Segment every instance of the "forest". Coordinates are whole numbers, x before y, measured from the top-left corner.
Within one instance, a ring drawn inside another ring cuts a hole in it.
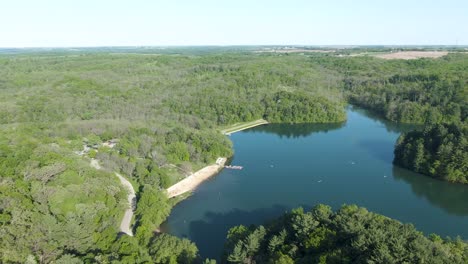
[[[395,151],[394,163],[405,168],[443,180],[467,184],[468,182],[468,128],[466,124],[459,124],[454,123],[450,124],[437,124],[428,126],[422,131],[414,131],[402,134],[398,140]]]
[[[391,121],[416,124],[447,122],[467,121],[468,113],[468,93],[466,88],[467,76],[466,58],[464,54],[461,56],[452,54],[440,59],[397,60],[384,61],[366,57],[360,57],[342,60],[337,58],[323,60],[323,65],[328,68],[338,70],[342,75],[342,88],[351,104],[370,109]]]
[[[6,52],[0,54],[0,208],[0,263],[179,263],[202,262],[192,241],[154,232],[166,218],[177,201],[166,199],[165,188],[204,166],[212,163],[220,156],[229,157],[233,155],[232,142],[218,131],[221,126],[263,118],[273,123],[334,123],[338,126],[346,120],[346,105],[350,103],[372,110],[392,121],[420,124],[435,125],[436,129],[402,136],[395,152],[405,154],[396,163],[413,170],[446,180],[467,183],[460,174],[466,172],[466,126],[468,111],[466,83],[468,79],[467,63],[468,57],[465,53],[454,53],[439,59],[385,60],[367,56],[342,56],[344,52],[330,53],[281,54],[255,53],[250,49],[205,49],[160,51],[154,50],[131,54],[106,49],[96,50],[44,52],[40,50],[13,54]],[[132,182],[137,192],[137,205],[134,222],[134,237],[118,235],[118,226],[126,205],[126,192],[113,174],[119,172]],[[97,158],[105,170],[95,170],[89,166],[89,158]],[[110,149],[101,144],[109,140],[117,140],[116,146]],[[91,149],[87,157],[77,155],[85,146]],[[452,247],[449,242],[425,241],[426,245],[437,243]],[[427,133],[431,133],[431,142],[420,141]],[[440,248],[456,261],[459,254],[448,254],[445,246]],[[440,122],[461,125],[440,127]],[[340,230],[327,226],[333,233]]]
[[[318,205],[308,213],[301,208],[296,209],[263,226],[236,226],[229,230],[225,247],[224,261],[231,263],[382,263],[466,263],[468,259],[468,244],[459,239],[447,240],[433,234],[426,237],[409,224],[403,224],[397,221],[369,211],[355,205],[345,205],[335,212],[327,205]]]

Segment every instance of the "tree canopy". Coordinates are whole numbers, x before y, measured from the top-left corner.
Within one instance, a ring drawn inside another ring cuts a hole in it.
[[[409,224],[404,224],[389,218],[366,210],[355,205],[345,205],[335,212],[328,206],[324,205],[318,205],[309,212],[304,212],[302,208],[293,210],[268,224],[264,226],[239,226],[231,228],[228,233],[225,249],[224,261],[231,263],[466,263],[468,259],[468,244],[459,239],[443,239],[436,235],[425,236]]]
[[[436,178],[453,182],[468,183],[468,126],[465,124],[438,124],[429,126],[422,131],[414,131],[402,134],[399,138],[396,145],[394,163],[401,166],[423,174],[429,175]]]

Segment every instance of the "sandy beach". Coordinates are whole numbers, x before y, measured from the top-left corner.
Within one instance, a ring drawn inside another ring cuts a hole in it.
[[[191,191],[195,189],[204,181],[218,173],[224,166],[227,159],[225,158],[219,158],[216,164],[211,165],[207,166],[187,177],[181,181],[175,184],[167,189],[169,199],[170,198],[175,197],[187,192]]]

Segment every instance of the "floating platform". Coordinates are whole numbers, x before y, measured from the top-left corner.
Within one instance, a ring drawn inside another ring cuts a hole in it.
[[[227,165],[229,166],[224,166],[224,168],[228,169],[241,170],[244,168],[241,166],[237,166]]]

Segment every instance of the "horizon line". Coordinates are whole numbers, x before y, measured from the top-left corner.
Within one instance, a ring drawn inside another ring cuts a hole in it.
[[[43,49],[84,48],[174,48],[197,47],[336,47],[404,47],[468,47],[468,44],[192,44],[170,44],[168,45],[110,45],[76,46],[5,46],[0,46],[0,49]]]

